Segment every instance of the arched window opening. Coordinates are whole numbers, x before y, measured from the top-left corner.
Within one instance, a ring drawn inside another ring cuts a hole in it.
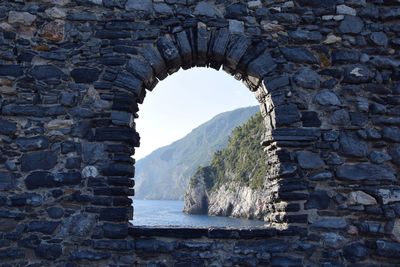
[[[141,144],[135,153],[135,195],[134,200],[135,214],[132,222],[134,226],[227,227],[259,227],[264,225],[260,203],[256,196],[261,190],[266,171],[261,142],[261,132],[265,131],[256,97],[242,84],[224,72],[203,68],[197,68],[175,73],[157,85],[153,92],[148,93],[140,109],[136,127],[141,137]],[[207,170],[212,170],[212,178],[210,174]],[[206,187],[202,187],[204,183],[208,183]]]

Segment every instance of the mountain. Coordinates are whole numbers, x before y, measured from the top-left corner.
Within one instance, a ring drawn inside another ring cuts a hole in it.
[[[220,151],[215,152],[210,164],[204,167],[199,167],[191,179],[184,198],[185,203],[184,208],[184,212],[191,214],[204,214],[224,216],[242,217],[246,218],[263,220],[268,212],[265,200],[267,197],[264,188],[265,176],[267,171],[266,158],[261,143],[265,132],[265,128],[261,114],[257,113],[244,124],[234,129],[225,148]]]
[[[135,198],[140,199],[171,199],[173,200],[182,199],[190,178],[195,172],[198,166],[209,164],[211,158],[215,151],[219,150],[226,146],[230,134],[233,129],[246,121],[260,109],[257,105],[253,107],[241,108],[235,110],[222,113],[196,128],[183,138],[169,145],[156,150],[144,158],[136,161],[135,188]]]

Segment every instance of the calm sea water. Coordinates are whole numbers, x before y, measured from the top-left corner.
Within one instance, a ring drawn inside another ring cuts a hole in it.
[[[262,221],[241,219],[217,216],[197,215],[188,215],[182,212],[184,204],[183,201],[149,200],[139,200],[133,199],[134,203],[134,219],[131,221],[134,226],[152,226],[159,227],[163,226],[186,227],[229,227],[238,228],[261,227],[265,225]]]

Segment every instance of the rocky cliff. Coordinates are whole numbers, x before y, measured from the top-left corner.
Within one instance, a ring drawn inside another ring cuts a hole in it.
[[[265,157],[262,147],[260,143],[264,134],[264,129],[261,114],[258,113],[248,120],[245,124],[234,129],[229,139],[227,146],[222,150],[215,153],[209,166],[199,168],[196,173],[191,179],[190,184],[185,194],[185,205],[184,212],[192,214],[200,213],[204,214],[224,216],[229,216],[263,220],[268,210],[267,203],[267,196],[263,189],[266,170]]]
[[[260,109],[257,105],[253,107],[241,108],[232,111],[221,113],[195,129],[185,137],[167,146],[158,149],[145,158],[138,160],[136,164],[135,185],[135,197],[139,199],[182,199],[191,177],[195,173],[197,166],[209,164],[214,152],[226,146],[230,134],[235,127],[242,124],[246,121]]]

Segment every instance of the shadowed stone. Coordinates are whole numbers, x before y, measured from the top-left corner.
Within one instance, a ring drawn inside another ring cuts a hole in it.
[[[351,262],[353,263],[365,260],[369,255],[369,254],[368,250],[366,246],[359,242],[355,242],[345,246],[343,249],[343,253],[345,258]]]
[[[4,76],[19,77],[23,75],[23,69],[21,66],[17,65],[0,65],[0,76]]]
[[[14,184],[14,179],[11,173],[2,171],[0,171],[0,189],[5,190],[13,188]]]
[[[311,225],[314,227],[320,228],[339,229],[344,229],[346,228],[348,224],[344,218],[332,217],[329,217],[325,218],[318,220]]]
[[[376,242],[377,250],[376,248],[376,253],[380,256],[398,259],[398,255],[400,254],[400,243],[383,240],[377,240]]]
[[[91,83],[98,80],[99,74],[100,76],[100,72],[98,69],[90,68],[78,68],[71,71],[71,75],[75,82],[78,83]]]
[[[36,247],[35,250],[35,255],[41,258],[49,260],[54,260],[58,258],[62,255],[62,248],[60,244],[48,244],[42,243]]]
[[[64,73],[58,68],[54,66],[50,65],[39,65],[32,68],[31,75],[35,78],[39,80],[54,79],[61,79],[64,75]]]
[[[268,51],[265,51],[263,54],[251,62],[249,64],[247,70],[248,75],[258,78],[262,78],[272,71],[277,67],[273,59]]]
[[[297,159],[300,166],[301,167],[307,169],[317,169],[323,167],[325,164],[317,153],[313,153],[308,151],[300,151],[296,153],[297,155]]]
[[[297,72],[296,73],[293,78],[296,84],[302,87],[310,89],[318,89],[320,86],[321,80],[319,75],[313,70],[309,68],[303,68]]]
[[[157,42],[157,46],[160,52],[165,60],[167,64],[169,73],[171,74],[175,72],[180,68],[181,64],[181,60],[179,52],[172,39],[170,36],[162,36]]]
[[[141,58],[136,56],[129,60],[127,65],[126,67],[127,71],[128,71],[136,76],[142,80],[147,88],[151,90],[155,87],[158,81],[154,78],[153,71],[151,67],[145,60]]]
[[[154,46],[150,45],[146,45],[140,50],[141,54],[147,61],[150,64],[154,71],[157,77],[161,80],[166,78],[167,77],[166,66],[164,61],[162,57],[158,51]]]
[[[9,121],[4,119],[0,119],[0,134],[5,135],[14,135],[16,133],[17,129],[17,124],[14,122]]]
[[[289,32],[289,36],[297,43],[317,42],[320,42],[322,39],[322,35],[320,32],[316,31],[297,30],[295,31],[291,31]]]
[[[192,53],[193,53],[191,45],[187,35],[185,31],[182,31],[176,34],[176,36],[177,42],[182,60],[183,64],[182,68],[186,69],[190,68],[192,65]]]
[[[383,180],[394,181],[396,180],[396,176],[392,168],[388,166],[384,165],[379,165],[367,163],[358,163],[356,164],[346,164],[338,167],[337,172],[337,176],[340,180],[359,181],[367,180],[370,181],[378,181]]]
[[[296,62],[297,63],[303,63],[318,64],[319,62],[312,52],[305,48],[299,48],[291,47],[293,48],[285,47],[281,47],[280,50],[284,56],[288,61]]]
[[[228,30],[224,28],[220,30],[219,30],[214,40],[212,48],[212,55],[211,66],[217,69],[219,69],[220,65],[221,65],[223,60],[224,60],[225,54],[226,49],[229,42],[229,37],[230,35]]]
[[[49,234],[47,235],[53,234],[56,229],[60,223],[59,221],[33,221],[28,224],[27,229],[28,232],[39,232],[45,234]]]
[[[228,66],[233,69],[236,69],[237,65],[238,65],[240,60],[246,52],[248,48],[249,48],[251,44],[251,40],[250,40],[246,37],[241,36],[233,41],[232,41],[228,47],[227,55],[226,58]]]
[[[52,168],[56,165],[57,161],[57,156],[54,152],[50,151],[40,151],[36,152],[33,152],[24,154],[21,159],[21,170],[25,172],[39,169],[48,170]]]
[[[131,92],[137,97],[141,95],[143,89],[142,86],[142,81],[141,81],[133,75],[127,72],[122,72],[118,74],[117,78],[114,82],[114,84],[118,87],[120,87],[126,89]]]

